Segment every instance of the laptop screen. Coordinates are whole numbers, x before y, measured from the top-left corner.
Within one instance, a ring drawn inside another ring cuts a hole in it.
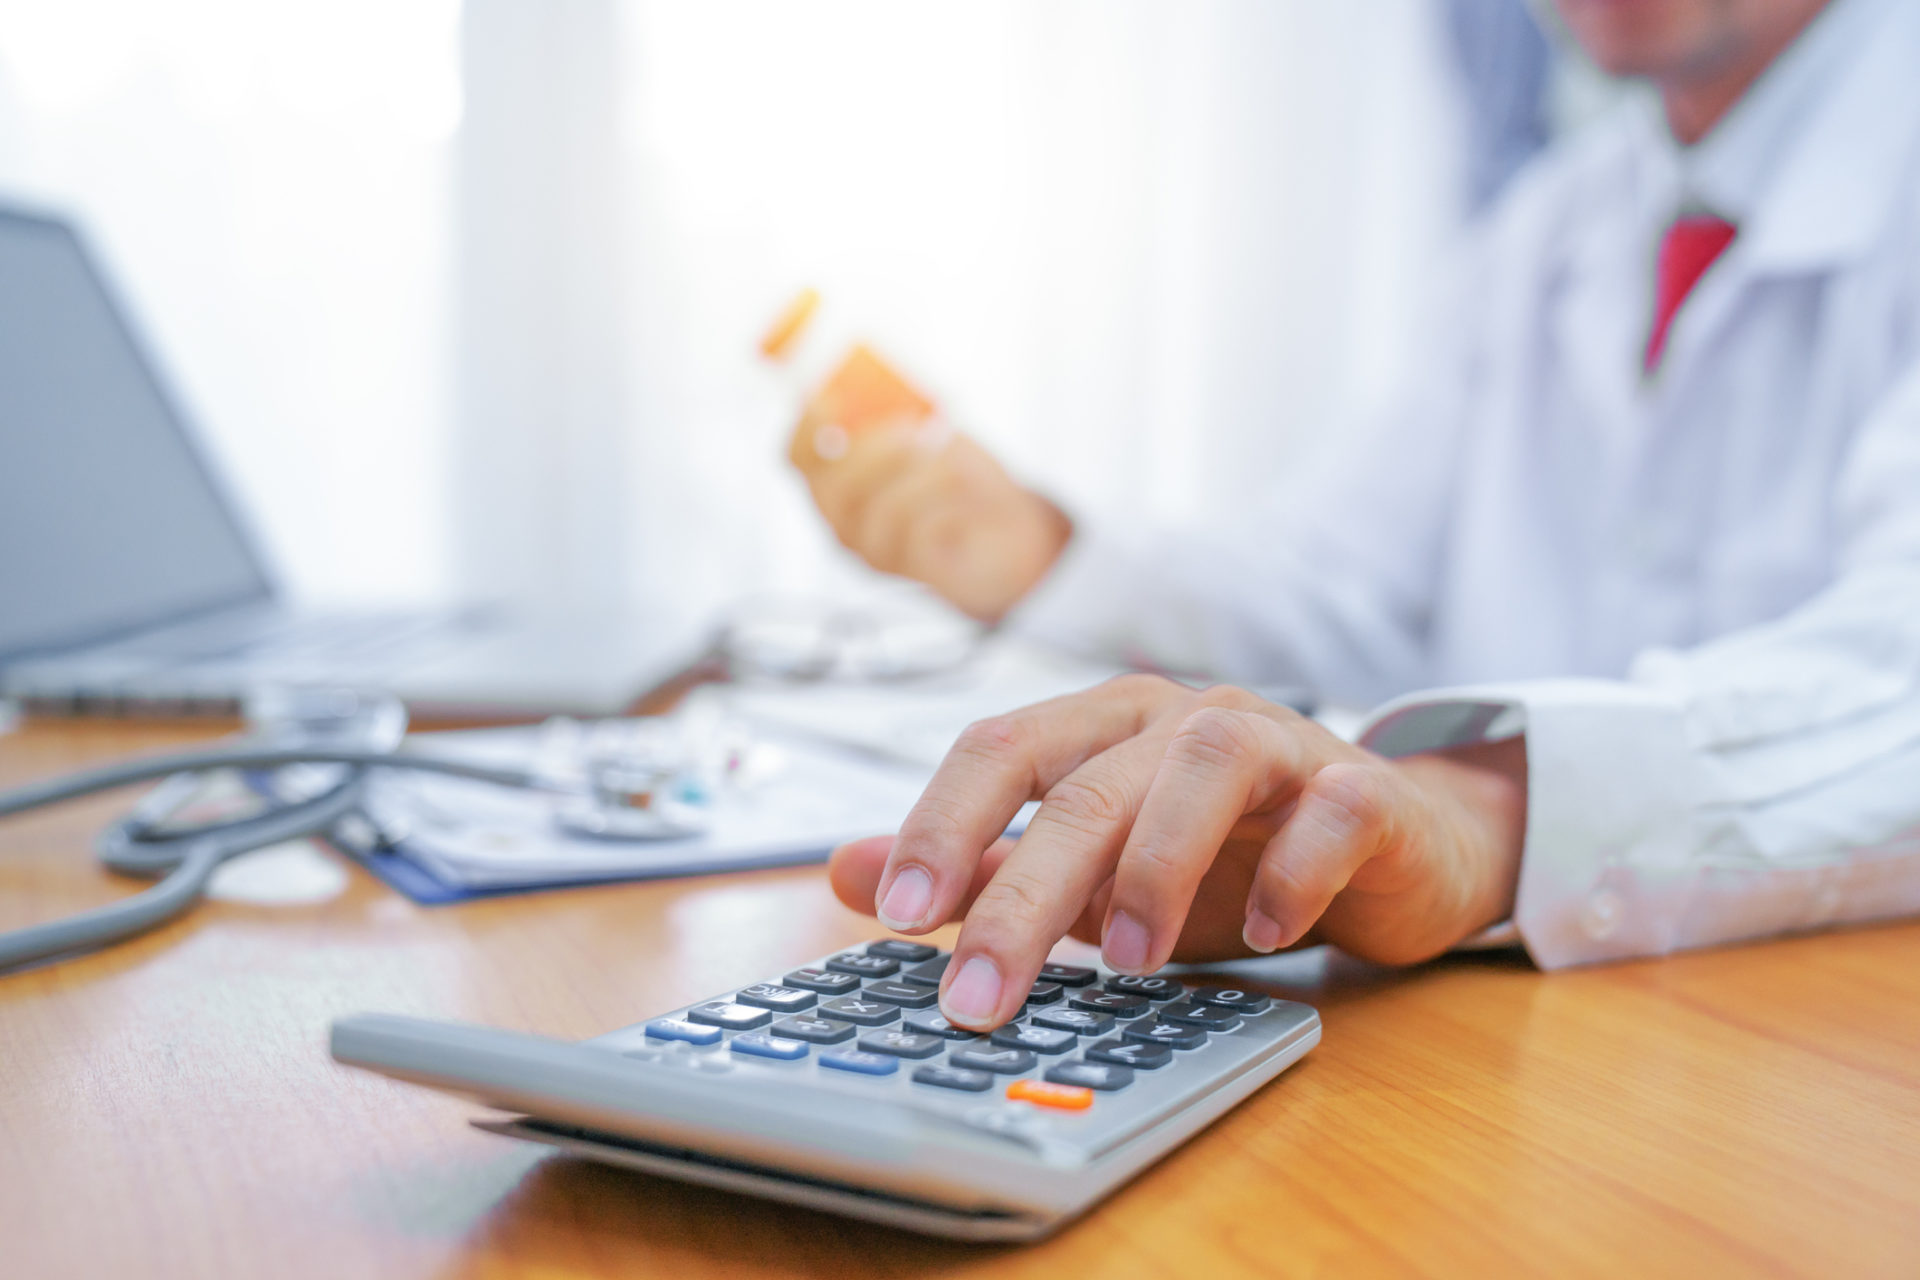
[[[37,650],[63,647],[270,595],[269,582],[172,405],[80,241],[65,223],[0,209],[0,660]]]

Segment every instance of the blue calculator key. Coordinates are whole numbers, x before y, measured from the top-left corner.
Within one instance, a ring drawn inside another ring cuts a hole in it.
[[[646,1024],[645,1032],[648,1038],[681,1041],[697,1045],[711,1045],[721,1038],[721,1030],[715,1026],[703,1026],[681,1019],[671,1018],[654,1019]]]
[[[992,1086],[995,1077],[991,1074],[983,1071],[929,1064],[920,1066],[913,1071],[912,1079],[916,1082],[949,1089],[972,1092],[984,1092]]]
[[[927,1034],[936,1035],[952,1040],[983,1040],[983,1036],[972,1030],[956,1026],[936,1010],[928,1009],[908,1013],[903,1018],[903,1023],[908,1029]]]
[[[1084,987],[1093,983],[1098,975],[1094,969],[1085,967],[1051,963],[1042,966],[1039,975],[1041,980],[1069,987]]]
[[[807,1056],[809,1048],[805,1041],[776,1036],[763,1032],[749,1032],[735,1036],[729,1043],[732,1053],[782,1060],[797,1060]]]
[[[860,979],[853,975],[833,972],[821,967],[808,967],[787,974],[783,981],[786,986],[805,989],[827,996],[843,995],[859,989]]]
[[[823,1053],[819,1060],[823,1067],[860,1074],[877,1076],[894,1074],[898,1070],[900,1058],[855,1050],[846,1050]]]
[[[951,955],[941,955],[936,958],[913,966],[899,975],[905,981],[937,988],[951,959]]]
[[[822,1044],[838,1043],[853,1037],[856,1029],[851,1023],[804,1014],[774,1022],[770,1033],[783,1037]]]
[[[756,984],[738,992],[734,998],[738,1003],[763,1008],[782,1013],[796,1013],[813,1007],[817,998],[815,993],[802,989],[785,987],[772,984]]]
[[[1144,996],[1156,1002],[1175,999],[1185,994],[1185,986],[1175,979],[1154,975],[1121,975],[1108,980],[1104,985],[1106,991],[1117,994]]]
[[[722,999],[705,1002],[688,1009],[687,1016],[689,1021],[736,1031],[753,1030],[764,1026],[772,1019],[769,1010],[749,1006]]]
[[[900,961],[885,956],[843,953],[827,959],[824,966],[831,971],[866,978],[883,978],[892,976],[900,970]]]
[[[991,1043],[1000,1047],[1023,1049],[1050,1055],[1063,1053],[1077,1045],[1077,1037],[1075,1033],[1031,1025],[1009,1024],[994,1031],[990,1037]]]
[[[930,945],[895,939],[887,939],[869,943],[865,949],[867,954],[886,957],[909,963],[923,962],[937,957],[940,953],[938,948]]]

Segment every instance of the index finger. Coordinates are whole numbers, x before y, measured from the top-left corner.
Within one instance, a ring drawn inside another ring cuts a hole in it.
[[[901,827],[876,893],[876,915],[887,926],[901,933],[926,932],[950,919],[961,903],[981,853],[999,837],[1024,803],[1041,795],[1090,758],[1140,731],[1154,712],[1172,698],[1190,694],[1184,687],[1154,676],[1122,676],[1087,691],[1047,701],[970,726],[951,749]]]

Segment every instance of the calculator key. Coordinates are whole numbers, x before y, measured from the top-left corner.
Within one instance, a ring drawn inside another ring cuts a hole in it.
[[[1112,1031],[1116,1022],[1111,1015],[1088,1010],[1068,1008],[1038,1010],[1031,1018],[1032,1025],[1084,1035],[1103,1035]]]
[[[1026,998],[1026,1003],[1030,1006],[1053,1004],[1061,1000],[1063,989],[1060,984],[1049,982],[1043,980],[1034,982]]]
[[[1122,1034],[1125,1040],[1138,1043],[1167,1045],[1179,1049],[1197,1049],[1207,1042],[1207,1034],[1204,1030],[1175,1023],[1155,1020],[1151,1022],[1142,1021],[1124,1028]]]
[[[877,1076],[894,1074],[898,1069],[900,1059],[892,1056],[853,1050],[843,1050],[823,1053],[819,1060],[823,1067],[860,1074]]]
[[[830,971],[867,978],[883,978],[892,976],[899,971],[900,961],[885,956],[844,953],[830,958],[825,963],[825,967]]]
[[[900,1011],[899,1006],[856,996],[848,996],[823,1001],[818,1009],[822,1015],[863,1026],[879,1026],[898,1019]]]
[[[1045,1027],[1019,1024],[1010,1024],[993,1031],[990,1037],[990,1042],[1001,1047],[1026,1049],[1039,1053],[1052,1055],[1064,1053],[1077,1045],[1077,1036],[1073,1033]]]
[[[1240,1016],[1232,1008],[1182,1001],[1164,1006],[1158,1011],[1162,1020],[1207,1030],[1223,1031],[1232,1030],[1240,1025]]]
[[[771,1032],[778,1035],[819,1044],[830,1044],[842,1042],[854,1036],[856,1028],[850,1023],[808,1015],[800,1015],[774,1023],[771,1028]]]
[[[1114,1064],[1137,1069],[1157,1069],[1167,1064],[1172,1058],[1172,1050],[1164,1044],[1129,1042],[1118,1040],[1104,1040],[1089,1046],[1084,1055],[1087,1060]]]
[[[1230,1008],[1248,1016],[1263,1012],[1272,1004],[1271,996],[1236,988],[1202,987],[1192,992],[1191,999],[1202,1004]]]
[[[1122,1019],[1134,1018],[1147,1014],[1151,1004],[1145,996],[1093,990],[1089,991],[1077,991],[1069,997],[1069,1003],[1072,1007],[1107,1013]]]
[[[951,959],[951,955],[942,955],[936,958],[914,966],[906,970],[900,975],[903,980],[931,987],[938,986]]]
[[[985,1038],[974,1031],[954,1025],[936,1010],[929,1009],[907,1013],[903,1017],[903,1025],[912,1030],[926,1034],[937,1035],[950,1040],[981,1040]]]
[[[897,1029],[890,1029],[871,1033],[860,1038],[858,1048],[862,1051],[916,1059],[932,1057],[946,1047],[944,1039],[938,1036]]]
[[[813,1007],[817,998],[815,993],[801,989],[784,987],[771,984],[756,984],[738,992],[734,998],[738,1003],[763,1008],[782,1013],[796,1013]]]
[[[782,1060],[798,1060],[807,1056],[809,1048],[805,1041],[772,1035],[766,1032],[748,1032],[736,1036],[728,1043],[732,1053]]]
[[[897,980],[883,980],[868,983],[861,993],[861,998],[868,1000],[878,1000],[908,1008],[919,1009],[933,1005],[937,997],[936,989]]]
[[[767,1009],[756,1008],[726,1000],[714,1000],[692,1007],[687,1014],[689,1021],[736,1031],[753,1030],[766,1025],[771,1019],[771,1013]]]
[[[654,1019],[646,1024],[645,1033],[649,1038],[685,1042],[697,1045],[709,1045],[717,1042],[721,1037],[720,1029],[715,1026],[704,1026],[676,1018]]]
[[[1040,980],[1059,984],[1066,987],[1083,987],[1092,984],[1098,976],[1096,971],[1091,968],[1061,964],[1049,963],[1042,966],[1039,975]]]
[[[1043,1079],[1054,1084],[1077,1086],[1102,1091],[1118,1091],[1133,1082],[1133,1071],[1126,1066],[1083,1061],[1056,1064],[1046,1071]]]
[[[1091,1106],[1093,1095],[1090,1088],[1031,1079],[1015,1081],[1007,1087],[1006,1096],[1010,1099],[1063,1110],[1086,1110]]]
[[[938,948],[929,945],[896,939],[885,939],[868,944],[864,951],[870,956],[881,956],[909,963],[923,962],[934,958],[940,954]]]
[[[953,1066],[1004,1074],[1019,1074],[1031,1069],[1036,1063],[1035,1055],[1025,1049],[984,1047],[956,1049],[950,1054],[948,1061]]]
[[[1106,991],[1117,994],[1145,996],[1150,1000],[1159,1001],[1175,999],[1185,994],[1184,985],[1175,979],[1152,975],[1141,976],[1123,975],[1108,980],[1104,985]]]
[[[920,1066],[913,1071],[912,1079],[916,1082],[949,1089],[972,1092],[983,1092],[992,1086],[994,1077],[987,1072],[947,1066],[929,1064]]]
[[[785,976],[784,982],[787,986],[809,990],[825,996],[843,995],[859,989],[860,979],[853,975],[833,972],[821,967],[811,967],[794,971]]]

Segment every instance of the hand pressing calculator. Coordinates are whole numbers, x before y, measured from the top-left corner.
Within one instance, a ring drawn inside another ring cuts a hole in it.
[[[350,1016],[332,1026],[332,1056],[344,1063],[465,1095],[516,1114],[474,1122],[482,1128],[551,1145],[606,1162],[942,1236],[979,1240],[1032,1239],[1059,1227],[1228,1110],[1319,1043],[1321,1022],[1314,1008],[1248,990],[1163,976],[1131,977],[1068,964],[1047,964],[1018,1017],[986,1036],[951,1025],[936,1009],[937,987],[950,957],[932,946],[890,938],[585,1042],[569,1043],[488,1028],[383,1015]]]

